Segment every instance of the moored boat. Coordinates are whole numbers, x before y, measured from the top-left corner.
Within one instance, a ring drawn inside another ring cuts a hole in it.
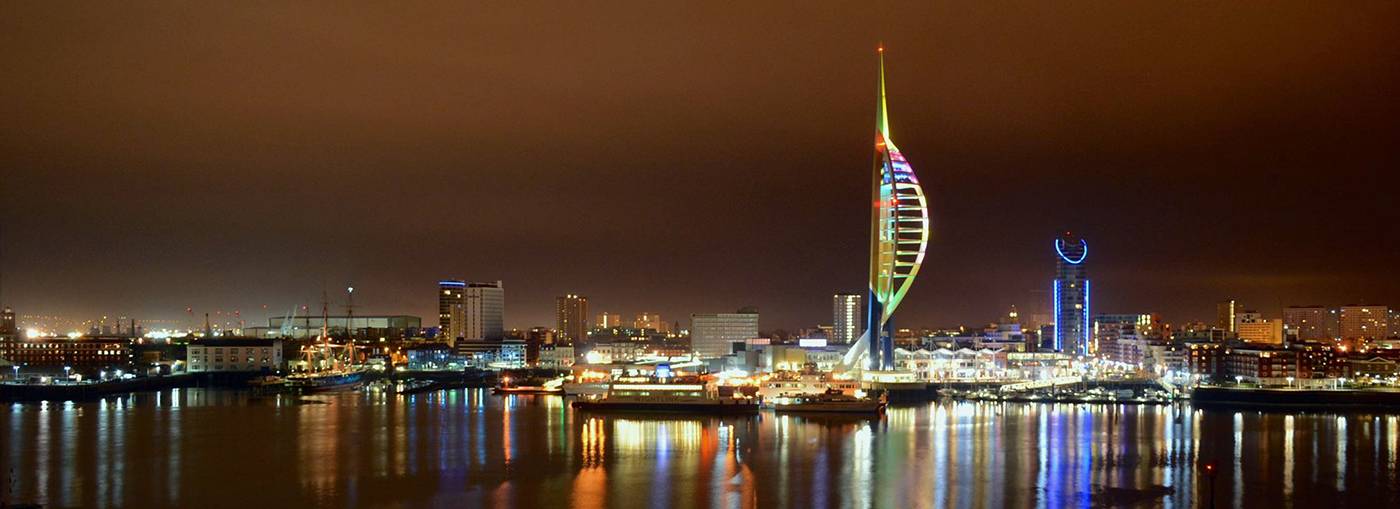
[[[571,403],[574,409],[585,411],[657,412],[671,412],[705,414],[756,414],[760,408],[759,399],[737,396],[721,397],[715,389],[705,384],[679,384],[652,383],[648,384],[612,384],[605,396],[583,396]]]
[[[822,413],[849,413],[872,414],[882,413],[886,406],[886,401],[883,395],[877,398],[860,398],[842,393],[836,390],[831,390],[826,393],[817,395],[799,395],[788,397],[780,397],[774,400],[774,411],[797,413],[801,412]]]

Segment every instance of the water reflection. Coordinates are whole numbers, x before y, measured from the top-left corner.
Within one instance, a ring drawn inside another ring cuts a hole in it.
[[[59,507],[190,507],[194,506],[413,507],[477,506],[486,507],[1045,507],[1138,504],[1166,507],[1204,506],[1212,495],[1220,505],[1305,507],[1351,501],[1394,506],[1400,499],[1400,416],[1367,414],[1282,414],[1194,410],[1188,406],[1149,407],[1048,404],[943,403],[892,408],[883,419],[774,415],[737,418],[692,418],[574,413],[561,398],[545,396],[494,396],[479,390],[402,396],[380,393],[253,397],[237,392],[194,389],[127,396],[85,403],[11,405],[0,414],[0,472],[15,472],[14,498]],[[1213,491],[1199,464],[1215,460],[1222,468]]]

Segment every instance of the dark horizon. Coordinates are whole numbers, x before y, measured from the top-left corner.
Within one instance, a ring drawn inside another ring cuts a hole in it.
[[[1400,19],[1398,4],[1125,5],[934,5],[909,3],[809,7],[617,4],[516,6],[185,5],[15,4],[0,21],[0,52],[8,69],[0,79],[0,301],[24,314],[183,320],[186,311],[240,310],[249,321],[333,296],[353,282],[358,313],[418,315],[435,325],[437,279],[504,280],[507,327],[553,326],[554,297],[572,292],[590,297],[590,314],[658,312],[669,321],[756,305],[765,330],[830,323],[832,293],[865,288],[868,190],[875,108],[875,45],[884,40],[892,131],[929,194],[933,233],[923,271],[894,319],[902,326],[981,325],[1016,305],[1027,315],[1048,299],[1056,235],[1068,228],[1088,240],[1094,312],[1159,312],[1168,321],[1213,320],[1215,302],[1231,297],[1274,317],[1285,305],[1400,304],[1400,210],[1386,193],[1396,188],[1400,38],[1388,20]]]

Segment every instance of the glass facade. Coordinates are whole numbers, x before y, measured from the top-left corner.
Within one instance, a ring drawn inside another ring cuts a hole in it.
[[[1077,355],[1088,355],[1090,342],[1090,285],[1085,264],[1087,256],[1087,242],[1067,232],[1062,236],[1056,239],[1054,245],[1056,255],[1056,276],[1053,282],[1052,293],[1055,326],[1053,348],[1057,351]]]

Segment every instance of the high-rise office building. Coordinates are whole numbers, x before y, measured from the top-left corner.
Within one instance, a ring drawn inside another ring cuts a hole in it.
[[[690,327],[691,347],[694,354],[702,358],[711,358],[731,354],[734,342],[743,342],[758,337],[759,314],[754,308],[743,308],[734,313],[704,314],[692,314]]]
[[[1233,299],[1217,303],[1217,315],[1216,326],[1221,329],[1232,333],[1236,332],[1237,315],[1240,311],[1240,305]]]
[[[467,282],[463,290],[464,314],[462,337],[467,340],[504,340],[504,293],[502,281],[494,282]]]
[[[1306,341],[1325,340],[1334,338],[1335,326],[1331,325],[1332,313],[1325,306],[1289,306],[1283,310],[1283,321],[1285,326],[1296,334],[1297,340]]]
[[[1087,355],[1089,351],[1091,326],[1089,318],[1091,290],[1085,263],[1087,256],[1087,241],[1066,232],[1053,242],[1056,255],[1056,274],[1052,288],[1052,300],[1054,308],[1054,350],[1077,355]]]
[[[1373,341],[1384,339],[1389,333],[1389,309],[1383,305],[1348,305],[1340,307],[1339,320],[1339,336],[1345,340],[1352,340]]]
[[[860,308],[862,303],[861,295],[854,293],[836,293],[833,297],[833,320],[831,342],[837,344],[849,344],[853,342],[859,337],[862,317]]]
[[[588,315],[588,297],[572,294],[556,297],[556,327],[558,340],[563,344],[572,345],[580,344],[586,341],[589,328],[587,319]]]
[[[442,280],[438,282],[439,318],[439,336],[451,345],[455,345],[456,340],[463,337],[463,333],[465,322],[465,294],[466,282],[459,280]]]
[[[641,330],[649,329],[654,330],[660,333],[666,333],[670,332],[670,325],[662,319],[658,313],[646,312],[636,314],[632,327]]]

